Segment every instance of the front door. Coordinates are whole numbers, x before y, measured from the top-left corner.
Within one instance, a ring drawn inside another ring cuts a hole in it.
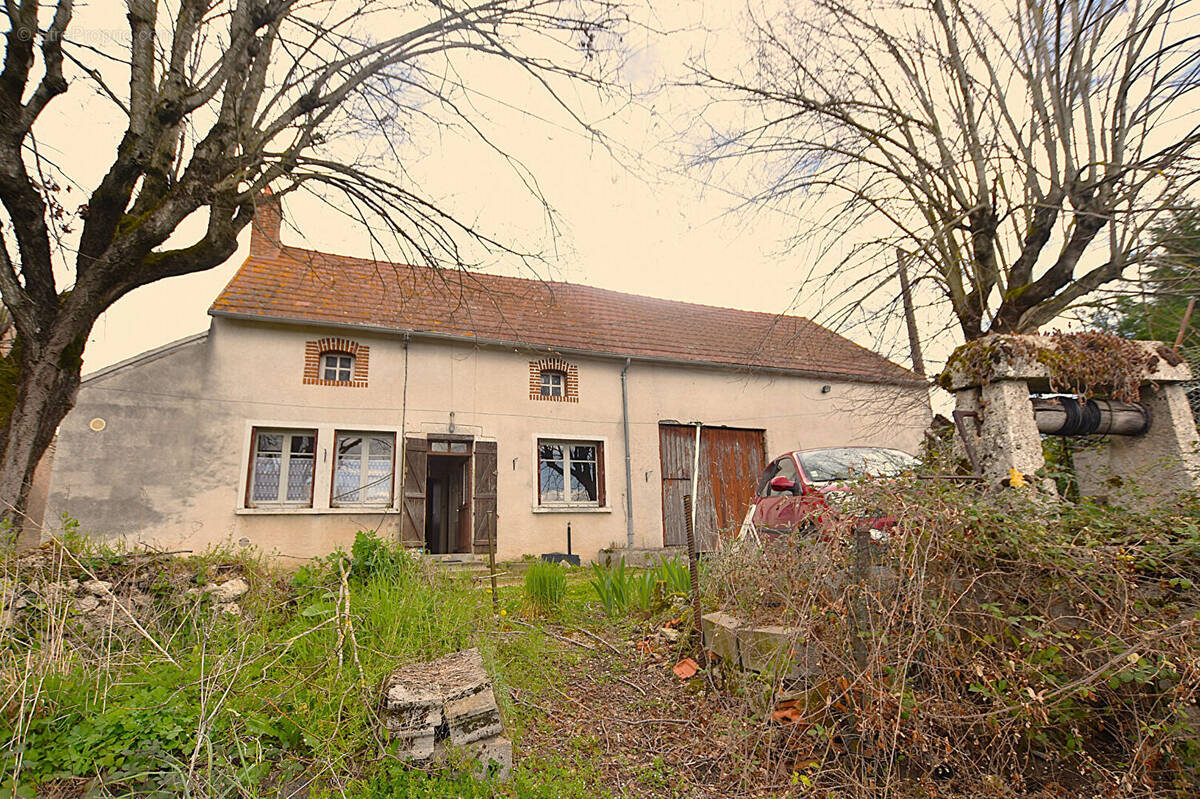
[[[423,548],[432,553],[487,553],[490,540],[495,538],[497,517],[497,443],[487,441],[475,441],[469,436],[432,436],[428,438],[410,437],[405,438],[404,461],[402,534],[405,546]]]
[[[470,529],[471,495],[470,472],[472,441],[461,439],[444,440],[431,438],[428,443],[427,486],[426,494],[425,547],[428,552],[438,554],[471,552],[470,542],[462,531]]]

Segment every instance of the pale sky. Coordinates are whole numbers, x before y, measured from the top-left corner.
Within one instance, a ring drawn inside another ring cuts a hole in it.
[[[810,266],[803,252],[784,252],[783,242],[800,222],[772,212],[730,211],[738,202],[735,188],[706,184],[702,172],[685,168],[685,162],[705,138],[693,119],[703,97],[698,91],[671,85],[686,78],[685,61],[701,51],[718,64],[745,58],[738,3],[653,3],[655,32],[637,28],[620,43],[628,59],[623,74],[641,96],[621,109],[592,108],[612,150],[598,144],[560,117],[556,119],[530,86],[493,74],[479,80],[479,107],[491,118],[494,137],[530,169],[556,212],[560,226],[553,236],[530,198],[498,158],[453,133],[417,138],[401,145],[408,167],[433,198],[480,226],[550,256],[542,277],[647,295],[750,310],[818,316],[821,308],[795,291]],[[207,308],[247,255],[249,228],[235,257],[210,272],[162,281],[136,291],[116,303],[97,323],[85,352],[85,374],[208,327]],[[53,106],[61,120],[39,128],[39,146],[63,164],[83,192],[90,192],[109,162],[122,128],[117,114],[81,81]],[[284,227],[284,243],[366,258],[373,254],[367,230],[337,218],[314,200],[293,194],[285,208],[294,229]],[[98,42],[122,35],[125,9],[121,0],[101,0],[80,7],[71,29]],[[534,276],[511,260],[496,256],[484,263],[487,271]]]

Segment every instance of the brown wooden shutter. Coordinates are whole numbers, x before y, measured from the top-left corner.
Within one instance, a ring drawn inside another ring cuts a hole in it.
[[[606,507],[606,497],[605,463],[604,442],[596,442],[597,464],[597,497],[599,506]]]
[[[405,546],[423,546],[425,542],[426,491],[428,467],[428,444],[425,438],[404,438],[404,455],[402,541]]]
[[[498,454],[496,442],[476,441],[474,449],[474,523],[473,548],[476,553],[487,553],[489,546],[489,537],[496,535],[497,507],[497,470]]]

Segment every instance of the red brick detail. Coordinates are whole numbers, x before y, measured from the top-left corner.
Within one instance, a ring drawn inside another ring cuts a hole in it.
[[[566,402],[579,402],[578,370],[576,365],[557,358],[546,358],[529,362],[529,381],[530,399],[547,401]],[[566,374],[564,396],[546,396],[541,393],[541,376],[543,370],[557,371]]]
[[[303,384],[310,385],[348,387],[367,387],[369,367],[369,347],[348,339],[333,337],[327,337],[313,341],[307,341],[305,347],[305,363],[303,375]],[[322,356],[327,353],[343,353],[353,356],[354,360],[352,379],[345,382],[329,380],[321,378],[321,364]]]

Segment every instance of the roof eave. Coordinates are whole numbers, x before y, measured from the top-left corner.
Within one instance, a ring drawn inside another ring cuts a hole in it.
[[[909,388],[923,388],[929,385],[928,381],[917,378],[888,377],[790,368],[765,365],[761,366],[695,359],[642,355],[564,347],[555,347],[524,342],[436,332],[405,329],[388,326],[365,325],[360,323],[329,321],[219,310],[211,307],[208,312],[212,317],[300,326],[313,326],[347,330],[356,330],[384,335],[457,342],[551,353],[625,361],[711,368],[765,374],[777,374],[835,381],[887,385]]]

